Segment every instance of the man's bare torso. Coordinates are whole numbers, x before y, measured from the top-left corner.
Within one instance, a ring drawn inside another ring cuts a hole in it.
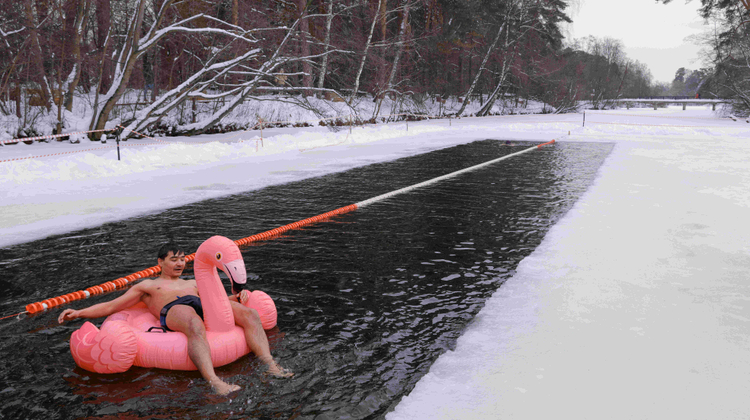
[[[148,307],[151,313],[158,318],[161,310],[165,305],[180,297],[188,295],[199,296],[196,280],[178,280],[156,279],[154,280],[146,280],[139,284],[144,293],[141,299]]]

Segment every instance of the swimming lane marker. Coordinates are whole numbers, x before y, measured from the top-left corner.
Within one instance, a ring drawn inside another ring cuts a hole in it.
[[[360,208],[391,197],[442,181],[459,175],[479,169],[510,158],[516,156],[541,148],[542,146],[554,144],[555,140],[528,148],[518,152],[507,155],[479,164],[466,168],[438,177],[416,184],[397,190],[386,193],[354,204],[358,208]]]
[[[479,164],[444,175],[416,184],[396,190],[315,216],[276,228],[271,230],[233,241],[239,246],[276,237],[288,231],[325,220],[337,215],[348,213],[371,204],[423,187],[476,170],[513,157],[539,149],[544,146],[554,144],[555,140],[547,142]],[[160,266],[154,266],[122,278],[96,286],[91,287],[85,290],[26,305],[26,311],[0,318],[0,320],[27,313],[34,314],[56,306],[121,288],[135,281],[143,278],[156,276],[160,271]],[[186,262],[194,261],[195,254],[186,255]]]
[[[506,159],[536,150],[546,145],[554,144],[555,140],[528,148],[518,152],[509,154],[489,161],[466,168],[410,186],[396,190],[325,213],[293,223],[285,225],[269,231],[234,241],[239,246],[244,245],[261,240],[269,239],[280,235],[287,231],[295,229],[330,218],[336,215],[347,213],[385,199],[445,180],[459,175],[485,167]]]

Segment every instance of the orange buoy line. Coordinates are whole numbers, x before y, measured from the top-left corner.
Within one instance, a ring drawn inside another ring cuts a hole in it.
[[[257,234],[234,241],[238,246],[246,245],[250,243],[273,238],[291,230],[300,228],[341,214],[348,213],[365,206],[385,199],[471,171],[484,167],[509,158],[541,148],[542,146],[554,144],[555,140],[544,143],[479,164],[438,177],[365,200],[324,213]],[[154,266],[129,275],[79,291],[33,303],[26,305],[26,311],[0,318],[0,320],[21,315],[25,313],[34,314],[60,305],[92,296],[120,289],[141,279],[156,276],[161,270],[159,266]],[[192,262],[195,257],[195,253],[185,256],[186,262]]]
[[[127,276],[103,283],[86,289],[37,302],[26,305],[26,313],[33,314],[65,303],[69,303],[73,301],[87,298],[93,295],[96,295],[122,288],[140,279],[154,276],[162,270],[159,266],[154,266]],[[15,315],[24,314],[21,313]]]
[[[97,295],[123,288],[139,280],[149,277],[153,277],[159,274],[161,269],[159,266],[154,266],[129,275],[75,292],[55,297],[26,305],[26,311],[0,318],[4,319],[24,314],[25,313],[34,314],[60,305],[87,298],[93,295]],[[349,205],[312,217],[289,224],[264,232],[234,241],[239,246],[262,240],[270,239],[290,230],[299,228],[331,217],[337,215],[350,212],[356,209],[356,205]],[[186,255],[186,262],[192,262],[195,257],[195,253]]]

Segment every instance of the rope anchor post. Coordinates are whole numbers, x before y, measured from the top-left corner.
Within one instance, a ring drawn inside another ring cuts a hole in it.
[[[117,151],[118,161],[122,160],[121,159],[120,150],[120,135],[122,131],[116,128],[115,130],[115,134],[117,147]]]
[[[263,121],[261,117],[259,117],[258,120],[259,121],[258,123],[260,127],[260,139],[262,145],[263,139]]]

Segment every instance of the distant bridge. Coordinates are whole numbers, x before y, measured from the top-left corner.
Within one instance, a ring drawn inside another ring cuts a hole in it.
[[[656,110],[661,103],[661,105],[670,104],[682,104],[685,111],[687,104],[694,105],[712,105],[712,110],[716,111],[716,105],[719,104],[730,103],[731,101],[727,99],[697,99],[693,97],[683,96],[676,96],[672,97],[668,96],[657,96],[653,97],[628,99],[619,99],[614,102],[620,103],[624,103],[629,110],[631,104],[637,103],[646,104],[653,104],[654,110]]]

